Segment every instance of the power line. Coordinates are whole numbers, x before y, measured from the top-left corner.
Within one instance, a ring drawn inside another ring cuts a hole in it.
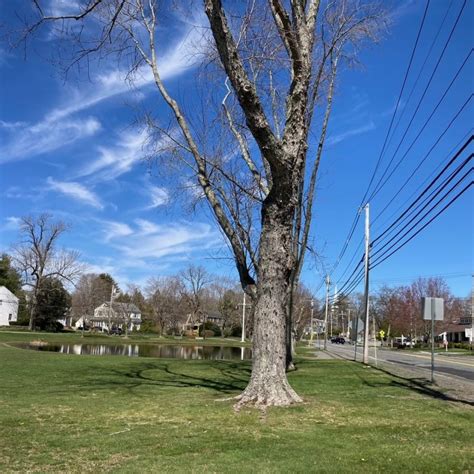
[[[430,86],[448,46],[451,40],[455,30],[458,24],[467,1],[468,0],[464,0],[463,4],[459,12],[455,22],[447,39],[433,71],[430,77],[416,108],[412,115],[409,123],[406,128],[404,133],[388,165],[379,180],[374,190],[370,195],[368,199],[370,202],[376,196],[385,184],[387,180],[380,184],[388,171],[400,147],[403,142],[414,119],[428,91]],[[394,173],[392,172],[389,177]],[[439,103],[435,109],[438,107]]]
[[[471,167],[436,203],[421,217],[419,218],[417,222],[405,232],[402,236],[398,238],[395,243],[391,248],[403,239],[407,235],[420,223],[454,190],[460,185],[468,175],[472,172],[473,168]],[[449,182],[447,182],[423,207],[406,225],[410,225],[420,214],[434,199],[444,188]],[[395,235],[372,255],[374,256],[380,253],[389,246],[392,241],[398,236]],[[473,155],[468,158],[471,159]],[[386,253],[387,251],[383,252]]]
[[[449,152],[447,156],[441,162],[423,181],[413,192],[408,199],[403,202],[390,216],[385,222],[387,222],[393,218],[400,210],[404,208],[407,203],[411,201],[413,197],[417,195],[417,194],[430,179],[434,175],[436,174],[443,165],[446,160],[454,153],[459,149],[472,133],[474,129],[472,127],[453,148]],[[383,213],[392,203],[399,193],[396,193],[392,198],[373,220],[372,223],[375,223]],[[362,238],[361,242],[364,240]]]
[[[383,258],[375,262],[371,267],[372,268],[376,267],[382,263],[399,250],[407,244],[423,230],[432,222],[443,212],[448,208],[464,194],[474,183],[472,180],[467,186],[466,186],[453,198],[437,213],[408,239]]]
[[[409,212],[414,206],[434,185],[444,173],[464,151],[467,148],[474,138],[472,135],[464,144],[444,167],[423,191],[403,213],[383,232],[375,239],[373,240],[372,244],[374,244],[379,240],[393,228],[396,224],[402,220],[404,216],[408,214]],[[472,157],[472,153],[460,166],[461,167],[454,171],[449,180],[450,180],[469,162]],[[445,182],[449,184],[449,181]]]
[[[370,268],[374,268],[383,261],[404,246],[411,240],[454,202],[468,189],[472,182],[457,195],[432,218],[402,244],[392,251],[397,245],[402,240],[414,229],[441,203],[450,195],[453,190],[457,188],[472,171],[472,167],[431,207],[424,215],[419,218],[421,212],[429,206],[434,200],[446,187],[463,169],[472,158],[473,153],[451,173],[449,177],[442,182],[426,199],[417,206],[424,205],[408,223],[407,225],[411,224],[414,220],[418,219],[416,223],[411,227],[391,245],[390,245],[397,236],[393,237],[374,253],[374,256],[382,252],[379,258]],[[416,210],[415,205],[428,192],[444,173],[454,162],[472,141],[473,137],[470,137],[443,169],[429,184],[411,205],[381,234],[371,242],[371,245],[378,241],[405,218],[410,216],[409,212],[413,209],[412,213]],[[341,289],[339,293],[347,295],[351,293],[362,280],[363,274],[360,268],[363,258],[352,272]]]
[[[437,103],[435,107],[410,145],[392,170],[383,182],[380,181],[376,188],[369,199],[373,199],[385,185],[406,157],[431,120],[460,74],[470,57],[473,50],[471,49],[461,65],[456,72],[450,83]],[[390,167],[407,133],[405,133],[400,142],[391,159],[389,164],[381,178],[383,178]],[[460,112],[455,117],[452,121],[456,120],[459,114],[465,107],[472,97],[472,94],[462,107]],[[416,170],[420,167],[422,163],[420,163],[402,188],[404,187],[411,178]],[[407,132],[409,128],[407,128],[405,132]],[[445,134],[443,133],[440,138]],[[436,143],[439,143],[439,139]],[[449,128],[451,124],[447,127]]]
[[[444,183],[441,183],[439,187],[430,194],[425,200],[425,204],[412,219],[408,223],[408,224],[412,222],[417,216],[420,212],[424,210],[445,187],[461,172],[463,168],[467,165],[474,155],[470,154],[464,161],[451,175]],[[403,220],[405,220],[419,208],[423,203],[423,202],[416,206]],[[458,182],[451,190],[459,184],[472,170],[472,167]],[[395,229],[391,229],[389,233],[390,233]],[[396,226],[398,226],[402,223],[401,223]]]
[[[393,138],[398,127],[408,108],[408,104],[409,104],[424,69],[438,38],[447,18],[449,12],[453,4],[453,0],[451,0],[445,13],[444,16],[426,55],[417,77],[406,101],[406,103],[402,111],[388,143],[389,146]]]
[[[434,216],[403,243],[395,248],[396,245],[402,240],[426,218],[439,204],[445,200],[448,195],[462,183],[467,176],[472,172],[473,168],[470,168],[427,212],[411,227],[391,245],[390,244],[397,236],[392,237],[387,243],[374,253],[374,255],[383,252],[370,268],[374,268],[400,249],[410,241],[451,205],[473,184],[472,182],[468,185]],[[340,295],[332,297],[333,302],[341,295],[347,296],[352,293],[362,280],[364,276],[363,270],[361,267],[364,258],[358,263],[344,284],[340,289]],[[459,173],[472,158],[472,153],[451,175],[448,179],[444,182],[429,196],[427,201],[421,210],[409,221],[407,225],[413,222],[421,213]],[[412,208],[415,203],[430,189],[436,178],[423,192],[417,199],[408,209]],[[378,238],[372,241],[371,245],[383,235],[381,234]],[[401,217],[396,221],[400,221]]]
[[[361,207],[365,202],[366,198],[377,172],[382,160],[388,140],[398,109],[403,93],[411,68],[412,64],[417,48],[418,44],[423,28],[427,14],[430,2],[430,0],[427,0],[423,16],[411,54],[409,62],[404,78],[402,85],[390,123],[384,140],[383,145],[381,150],[373,173],[361,202]]]
[[[351,225],[349,231],[342,248],[329,274],[332,275],[342,259],[346,252],[349,244],[353,236],[360,217],[360,210],[365,202],[366,198],[377,172],[380,165],[385,148],[396,116],[407,81],[412,65],[413,61],[419,42],[431,0],[427,0],[422,18],[412,50],[400,91],[392,117],[375,168],[355,216]],[[324,278],[320,286],[321,288],[324,283]]]

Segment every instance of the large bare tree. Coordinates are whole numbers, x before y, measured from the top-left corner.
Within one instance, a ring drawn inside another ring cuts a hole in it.
[[[36,303],[38,294],[44,282],[51,278],[64,283],[72,284],[79,277],[83,270],[83,266],[79,261],[79,253],[58,248],[57,244],[60,237],[67,229],[67,225],[61,221],[54,221],[51,215],[43,214],[36,217],[29,216],[21,218],[20,229],[20,242],[13,248],[12,257],[15,266],[22,273],[23,283],[31,289],[29,306],[30,310],[29,329],[35,329]]]
[[[129,73],[149,67],[159,94],[169,108],[179,131],[175,133],[161,129],[176,146],[177,154],[189,168],[228,244],[244,290],[253,301],[255,316],[253,331],[253,362],[250,382],[239,398],[238,406],[249,404],[260,406],[287,405],[302,401],[288,383],[286,375],[287,358],[286,333],[290,332],[291,294],[300,274],[309,237],[316,179],[330,114],[337,70],[343,59],[352,58],[362,40],[373,37],[380,24],[380,12],[372,3],[349,0],[331,1],[309,0],[253,0],[223,4],[222,0],[202,0],[210,29],[207,61],[223,78],[224,92],[215,87],[213,100],[221,102],[222,116],[212,119],[210,108],[190,111],[171,94],[161,77],[160,15],[166,4],[155,0],[85,0],[76,2],[74,13],[61,16],[50,16],[43,9],[40,0],[34,0],[39,17],[26,28],[29,35],[44,25],[56,22],[62,29],[62,40],[72,39],[75,65],[94,54],[115,54],[122,59],[128,59]],[[320,120],[315,124],[312,120],[316,110],[321,110]],[[310,130],[318,137],[312,145],[309,139]]]

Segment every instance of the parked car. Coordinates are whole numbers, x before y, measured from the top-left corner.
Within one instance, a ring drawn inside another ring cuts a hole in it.
[[[112,335],[121,335],[123,332],[124,331],[120,328],[116,327],[112,327],[109,334]]]
[[[345,341],[344,337],[338,336],[331,338],[331,343],[341,344],[345,344],[346,341]]]

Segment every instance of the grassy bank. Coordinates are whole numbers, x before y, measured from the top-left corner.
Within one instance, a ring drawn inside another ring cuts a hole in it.
[[[291,383],[305,399],[305,404],[287,409],[271,409],[264,415],[252,409],[234,413],[229,402],[219,402],[215,400],[238,394],[246,384],[250,370],[249,363],[218,361],[187,361],[144,358],[77,356],[29,351],[12,347],[5,343],[39,338],[29,334],[14,334],[1,332],[0,340],[0,472],[57,472],[61,471],[170,472],[398,472],[405,470],[420,472],[461,472],[473,467],[474,412],[471,406],[447,401],[445,396],[424,386],[417,381],[409,381],[344,361],[301,359],[298,370],[290,374]],[[59,341],[61,337],[70,342],[70,335],[48,335],[41,338]]]
[[[81,331],[53,333],[39,331],[33,332],[22,328],[19,330],[15,328],[2,327],[0,330],[0,342],[11,340],[14,334],[14,340],[18,342],[29,341],[33,339],[42,340],[49,342],[76,343],[80,343],[84,342],[89,343],[112,344],[122,343],[157,344],[204,345],[218,345],[238,347],[243,346],[251,347],[251,343],[247,341],[243,344],[240,339],[231,337],[227,338],[219,337],[215,337],[203,339],[196,339],[184,337],[166,336],[160,336],[151,333],[149,334],[137,332],[130,333],[128,337],[124,335],[109,335],[98,332],[90,332],[86,331],[83,336]]]

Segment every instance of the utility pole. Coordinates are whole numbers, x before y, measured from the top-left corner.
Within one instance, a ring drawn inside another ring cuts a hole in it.
[[[363,359],[363,363],[368,365],[369,353],[369,349],[368,345],[369,341],[369,268],[370,260],[369,262],[370,239],[370,227],[369,206],[369,202],[365,206],[365,281],[364,304],[365,313],[364,336]]]
[[[329,275],[327,275],[326,278],[326,305],[325,310],[324,331],[324,350],[328,349],[327,348],[327,331],[328,313],[329,299],[330,279]]]
[[[245,290],[243,295],[242,314],[242,329],[241,342],[244,343],[245,341],[245,319],[246,313],[245,315],[246,301],[246,295]]]
[[[471,350],[473,349],[474,345],[474,296],[474,274],[472,274],[472,280],[471,301],[471,333],[470,344]]]
[[[110,297],[109,307],[108,316],[108,332],[110,336],[111,330],[111,325],[112,313],[113,309],[112,309],[114,293],[115,293],[115,287],[113,283],[112,285]]]
[[[313,346],[314,329],[313,330],[314,324],[314,301],[312,297],[311,299],[311,320],[310,335],[310,339],[309,346]]]

